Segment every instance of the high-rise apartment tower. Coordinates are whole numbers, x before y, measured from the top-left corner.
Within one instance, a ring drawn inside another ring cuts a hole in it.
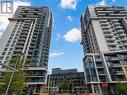
[[[84,66],[85,80],[87,85],[89,89],[88,89],[90,93],[98,93],[102,95],[104,95],[104,93],[107,93],[107,95],[118,95],[119,91],[117,87],[119,81],[122,83],[127,83],[127,12],[124,7],[120,6],[110,6],[106,5],[104,6],[96,5],[98,6],[90,5],[89,5],[86,10],[85,14],[82,15],[80,20],[81,22],[81,29],[82,39],[81,44],[83,45],[84,55]]]
[[[41,89],[45,83],[47,71],[48,61],[49,52],[51,35],[52,19],[52,14],[49,8],[44,6],[40,7],[36,6],[19,6],[16,11],[12,18],[9,18],[10,23],[6,29],[0,42],[0,62],[4,64],[9,64],[8,61],[11,57],[13,53],[20,52],[22,52],[27,60],[30,61],[27,63],[31,63],[27,66],[27,71],[30,78],[30,80],[27,84],[28,88],[28,95],[32,95],[31,93],[35,94],[39,94],[41,91]]]

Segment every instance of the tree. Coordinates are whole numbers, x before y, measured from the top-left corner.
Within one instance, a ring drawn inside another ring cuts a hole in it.
[[[120,94],[126,94],[127,92],[127,84],[123,83],[122,84],[119,80],[117,84],[117,89]]]
[[[1,80],[0,78],[0,95],[3,93],[5,93],[5,92],[7,88],[8,83],[9,81],[10,73],[6,73],[5,71],[4,76],[3,75]]]
[[[9,92],[10,94],[11,92],[11,95],[15,94],[20,95],[22,95],[24,89],[25,89],[27,79],[26,75],[27,77],[27,73],[24,71],[25,67],[24,66],[26,63],[24,56],[22,54],[18,53],[19,54],[14,54],[11,59],[10,62],[9,66],[13,67],[15,69],[19,71],[17,72],[12,71],[14,72],[5,72],[3,75],[2,79],[0,79],[0,94],[5,93],[8,87],[10,81]],[[11,78],[12,76],[12,80]]]
[[[68,89],[70,84],[69,80],[65,77],[61,82],[61,87],[64,91],[68,91],[66,90]]]

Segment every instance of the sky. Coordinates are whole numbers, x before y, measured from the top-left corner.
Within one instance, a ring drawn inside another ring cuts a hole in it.
[[[84,13],[87,6],[87,5],[91,4],[98,5],[106,5],[104,4],[111,5],[122,5],[126,7],[127,9],[127,0],[13,0],[13,7],[14,11],[16,10],[17,6],[21,5],[28,6],[47,6],[51,9],[53,16],[52,36],[51,40],[50,51],[48,67],[49,67],[49,72],[51,72],[51,69],[54,68],[60,68],[64,69],[77,68],[79,72],[80,71],[83,71],[83,64],[82,60],[84,55],[83,52],[82,47],[80,43],[81,42],[80,23],[80,17],[82,13]],[[4,14],[4,15],[0,13],[0,35],[2,38],[2,35],[9,22],[7,18],[11,17],[13,15],[11,14]],[[4,1],[2,0],[0,0],[0,1]],[[5,1],[7,0],[3,0]]]

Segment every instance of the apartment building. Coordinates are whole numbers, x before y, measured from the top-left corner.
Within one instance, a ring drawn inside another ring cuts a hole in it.
[[[127,35],[127,12],[123,6],[112,6],[104,5],[106,6],[94,5],[89,5],[86,10],[85,14],[82,14],[80,21],[81,21],[81,29],[82,39],[81,43],[83,47],[84,55],[84,60],[83,58],[84,64],[84,70],[86,83],[89,89],[89,92],[96,93],[103,95],[106,93],[106,95],[119,95],[117,85],[119,81],[122,83],[127,83]]]
[[[49,90],[50,93],[53,94],[53,92],[56,93],[63,93],[61,92],[68,93],[66,92],[71,93],[79,93],[77,92],[83,93],[85,92],[85,88],[84,73],[82,72],[78,72],[77,69],[67,69],[63,70],[60,68],[53,68],[52,70],[52,74],[50,74],[48,75],[47,86]],[[62,85],[63,82],[61,82],[65,79],[69,80],[68,81],[68,85],[65,87],[66,89],[65,91],[63,90]]]
[[[0,62],[7,65],[9,64],[9,61],[8,61],[11,57],[13,53],[15,53],[22,52],[29,64],[27,64],[27,71],[30,78],[30,81],[27,82],[27,95],[32,95],[34,94],[39,95],[41,92],[41,90],[45,84],[46,77],[48,65],[48,60],[50,44],[51,35],[52,21],[52,14],[49,8],[45,6],[19,6],[16,11],[12,18],[9,18],[10,23],[9,24],[4,33],[0,42]],[[4,67],[0,68],[3,69],[4,69]]]

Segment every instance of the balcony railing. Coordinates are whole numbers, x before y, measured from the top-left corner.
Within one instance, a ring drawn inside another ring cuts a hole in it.
[[[100,58],[98,58],[94,59],[98,62],[102,62],[104,60]]]
[[[121,67],[121,64],[117,64],[115,63],[111,66],[114,67]]]
[[[112,74],[117,75],[124,75],[124,72],[122,71],[113,71]]]
[[[107,19],[101,19],[100,21],[101,23],[105,23],[108,22]]]
[[[121,35],[117,35],[120,37],[126,37],[126,34],[119,34]]]
[[[105,67],[101,64],[96,64],[97,68],[103,68]]]
[[[110,46],[116,46],[118,44],[116,43],[106,43]]]
[[[113,37],[113,34],[105,34],[105,37]]]
[[[98,74],[101,75],[105,75],[105,72],[103,71],[98,71]]]

